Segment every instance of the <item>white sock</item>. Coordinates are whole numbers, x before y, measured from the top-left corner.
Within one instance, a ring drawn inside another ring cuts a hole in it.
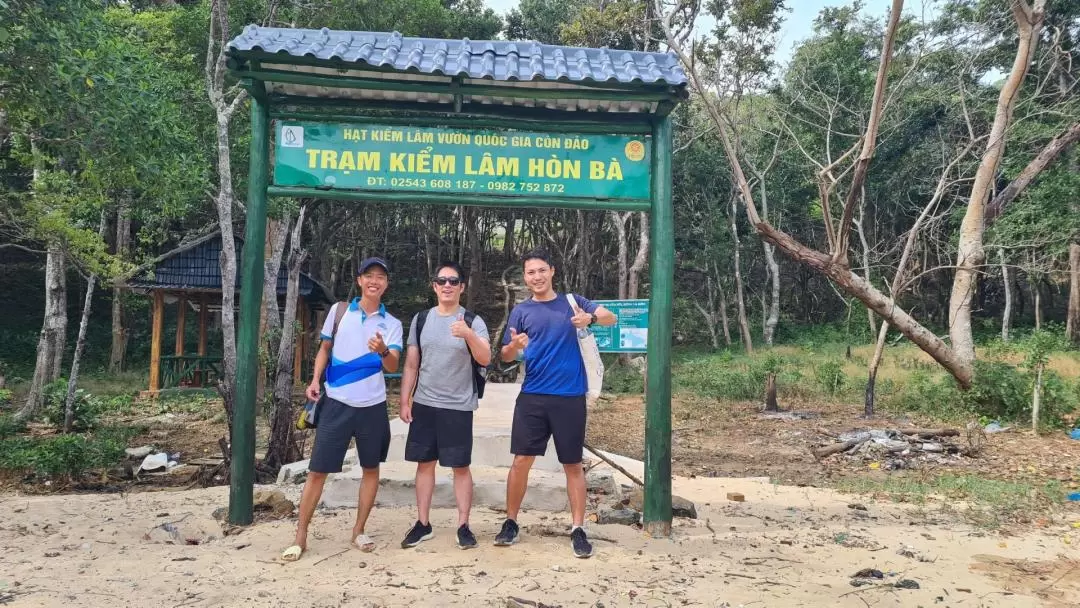
[[[572,525],[572,529],[571,532],[575,531],[575,530],[583,528],[581,527],[583,526],[576,525]]]

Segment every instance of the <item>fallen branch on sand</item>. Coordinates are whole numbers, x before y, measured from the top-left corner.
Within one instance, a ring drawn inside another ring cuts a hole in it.
[[[605,456],[587,443],[585,443],[584,447],[609,465],[628,478],[640,487],[644,488],[644,483],[639,479],[624,468]]]

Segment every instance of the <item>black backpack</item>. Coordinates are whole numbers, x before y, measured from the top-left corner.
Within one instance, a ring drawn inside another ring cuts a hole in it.
[[[470,350],[470,355],[472,362],[473,378],[474,390],[478,399],[484,397],[484,390],[486,383],[487,368],[479,364],[472,356]],[[433,308],[418,313],[416,323],[416,346],[421,352],[422,359],[421,333],[426,322],[427,316]],[[470,328],[476,316],[472,311],[464,310],[464,320]],[[419,370],[418,374],[417,385],[419,382]]]

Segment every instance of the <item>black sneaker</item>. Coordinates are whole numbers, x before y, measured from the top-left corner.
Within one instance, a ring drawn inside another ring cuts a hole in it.
[[[401,548],[411,548],[416,546],[421,542],[429,540],[434,537],[432,526],[430,524],[424,525],[418,520],[407,534],[405,538],[401,543]]]
[[[516,543],[519,532],[519,528],[516,522],[511,519],[506,519],[500,531],[496,536],[494,544],[497,546],[508,546]]]
[[[588,540],[585,531],[580,527],[572,530],[571,537],[572,545],[575,556],[579,558],[587,558],[591,556],[593,552],[592,544]]]
[[[467,523],[459,527],[457,531],[457,545],[462,549],[469,549],[477,547],[477,541],[473,533]]]

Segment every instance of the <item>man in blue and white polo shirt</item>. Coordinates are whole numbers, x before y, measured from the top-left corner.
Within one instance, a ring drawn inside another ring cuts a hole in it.
[[[383,371],[394,372],[398,369],[402,345],[402,323],[388,313],[380,301],[388,286],[388,264],[380,258],[369,258],[360,263],[357,280],[360,296],[348,304],[339,323],[335,317],[339,306],[335,306],[327,316],[322,331],[322,343],[315,361],[313,380],[307,389],[307,397],[315,402],[320,397],[320,379],[326,370],[325,386],[327,397],[319,406],[316,435],[299,508],[299,520],[294,544],[281,555],[285,561],[295,561],[305,551],[309,524],[320,498],[328,474],[340,472],[350,439],[355,439],[359,464],[363,471],[356,522],[352,532],[352,543],[362,550],[371,552],[376,546],[365,532],[365,525],[374,504],[379,484],[379,465],[386,459],[391,439]]]

